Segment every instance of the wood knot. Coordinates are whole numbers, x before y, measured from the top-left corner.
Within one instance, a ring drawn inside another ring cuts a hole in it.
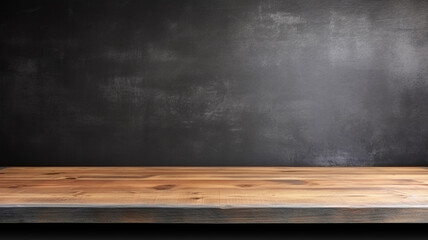
[[[252,187],[254,185],[248,184],[238,184],[240,185],[236,185],[236,186],[244,188]]]
[[[160,190],[166,190],[171,189],[176,186],[174,185],[159,185],[154,187],[153,188],[153,189]]]

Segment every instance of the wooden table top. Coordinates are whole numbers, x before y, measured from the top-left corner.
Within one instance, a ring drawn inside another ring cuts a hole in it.
[[[60,221],[125,222],[282,222],[428,222],[428,168],[422,167],[7,167],[0,170],[0,222],[48,221],[45,216],[56,216]],[[87,219],[68,217],[58,217],[60,210],[66,211],[77,211],[84,208]],[[131,212],[118,218],[116,213],[107,213],[101,210],[127,209]],[[167,210],[172,215],[167,218],[156,214]],[[23,209],[34,211],[32,219],[24,214]],[[104,220],[94,216],[95,208],[97,214],[106,214]],[[46,211],[56,209],[55,215],[49,215]],[[143,211],[130,217],[129,213]],[[193,211],[190,217],[185,214]],[[37,213],[39,217],[33,217]],[[269,215],[279,215],[275,217]]]

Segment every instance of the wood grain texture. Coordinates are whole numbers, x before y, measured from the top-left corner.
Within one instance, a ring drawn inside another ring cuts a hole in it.
[[[344,168],[310,167],[8,167],[0,170],[0,222],[138,222],[161,223],[271,223],[362,222],[428,222],[428,169],[423,167],[348,167]]]

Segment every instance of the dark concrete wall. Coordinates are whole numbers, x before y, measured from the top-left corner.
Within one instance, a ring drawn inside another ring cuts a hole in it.
[[[367,165],[428,165],[428,1],[422,0],[261,0],[127,1],[123,0],[41,1],[1,1],[0,49],[1,153],[0,165],[299,165],[344,166]]]

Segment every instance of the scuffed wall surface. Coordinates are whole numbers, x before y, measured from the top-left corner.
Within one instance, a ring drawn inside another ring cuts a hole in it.
[[[165,1],[68,1],[55,1],[11,1],[1,3],[0,41],[1,165],[231,165],[340,166],[427,165],[428,160],[428,0],[344,0],[306,0],[284,1],[277,0]]]

